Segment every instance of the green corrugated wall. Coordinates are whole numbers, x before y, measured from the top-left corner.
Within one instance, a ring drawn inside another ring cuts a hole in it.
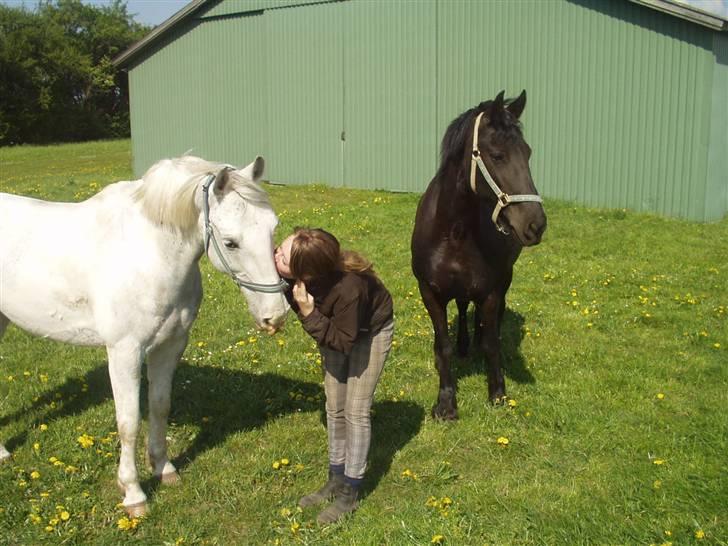
[[[174,30],[171,36],[130,69],[134,166],[138,175],[158,159],[191,150],[205,157],[243,165],[259,153],[268,159],[267,177],[274,181],[288,183],[322,182],[331,185],[419,192],[425,189],[437,166],[440,140],[448,123],[464,110],[504,89],[509,97],[527,89],[528,103],[523,119],[526,137],[534,151],[531,166],[539,191],[548,197],[570,200],[592,206],[626,208],[700,220],[720,219],[728,209],[728,46],[724,34],[623,0],[543,0],[491,1],[425,0],[421,2],[356,0],[287,6],[283,0],[224,0]]]

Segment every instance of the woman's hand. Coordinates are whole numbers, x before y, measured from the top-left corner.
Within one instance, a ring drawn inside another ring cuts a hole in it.
[[[304,282],[300,280],[297,280],[292,290],[293,297],[299,307],[302,316],[306,317],[314,310],[314,299],[312,295],[308,293]]]

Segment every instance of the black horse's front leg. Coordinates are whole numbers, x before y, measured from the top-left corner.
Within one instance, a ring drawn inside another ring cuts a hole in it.
[[[488,386],[489,400],[493,403],[499,403],[504,401],[506,392],[504,376],[501,364],[501,351],[500,324],[504,302],[504,297],[493,291],[481,306],[482,329],[482,347],[488,361]]]
[[[450,359],[452,355],[452,348],[448,337],[446,308],[447,302],[441,302],[430,286],[426,283],[421,281],[419,287],[423,302],[430,316],[434,330],[434,348],[436,365],[439,375],[439,387],[438,400],[432,410],[432,416],[437,419],[453,420],[457,419],[456,386],[450,368]]]

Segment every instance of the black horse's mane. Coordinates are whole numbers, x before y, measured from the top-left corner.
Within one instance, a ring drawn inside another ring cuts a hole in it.
[[[472,135],[474,119],[479,113],[488,111],[493,101],[489,100],[483,102],[461,114],[450,123],[443,137],[441,145],[441,154],[439,172],[452,161],[462,161],[464,149],[468,140]],[[510,138],[518,136],[522,137],[520,122],[505,109],[504,115],[499,117],[498,124],[494,124],[498,133],[497,138],[506,140]]]

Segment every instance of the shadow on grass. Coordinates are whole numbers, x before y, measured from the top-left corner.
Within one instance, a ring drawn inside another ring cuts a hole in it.
[[[528,369],[520,348],[525,333],[524,328],[525,319],[521,314],[506,307],[501,327],[501,360],[506,379],[521,384],[530,384],[535,383],[535,378]],[[456,349],[452,358],[452,370],[455,381],[461,378],[476,374],[484,374],[487,382],[487,364],[485,354],[472,340],[473,310],[472,304],[469,308],[467,320],[471,339],[468,355],[464,357],[458,357]],[[455,323],[449,330],[449,336],[453,348],[457,348],[457,327]],[[483,383],[485,390],[487,397],[487,384]]]
[[[182,361],[175,372],[169,421],[178,425],[194,425],[202,427],[190,445],[173,460],[179,470],[191,464],[200,454],[225,442],[229,436],[263,426],[268,421],[293,412],[319,411],[323,413],[323,388],[320,384],[292,379],[277,374],[265,373],[256,374],[243,371],[203,366],[194,366]],[[46,392],[27,407],[0,418],[0,427],[13,422],[32,420],[28,426],[33,427],[72,415],[81,413],[111,400],[112,396],[107,367],[104,362],[80,377],[70,378],[63,384]],[[376,443],[372,445],[369,469],[367,479],[368,490],[374,489],[388,469],[395,454],[418,432],[424,417],[424,411],[413,402],[375,402],[374,434]],[[11,452],[28,439],[25,431],[8,439],[5,445]],[[141,412],[145,419],[148,413],[146,380],[142,380],[141,392]],[[152,497],[159,484],[158,480],[148,479],[142,485]],[[84,385],[88,386],[87,392],[83,391]]]
[[[412,402],[404,401],[383,401],[374,403],[373,407],[374,415],[372,419],[372,442],[370,447],[368,467],[363,490],[363,497],[376,488],[381,479],[389,470],[395,455],[413,438],[417,435],[424,421],[425,413],[422,407]]]

